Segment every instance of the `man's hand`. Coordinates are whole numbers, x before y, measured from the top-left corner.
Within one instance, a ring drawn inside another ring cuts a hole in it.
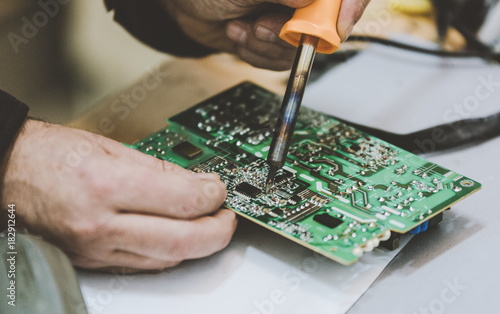
[[[176,20],[187,35],[202,44],[215,49],[236,54],[243,60],[255,66],[275,70],[285,70],[291,67],[295,54],[295,48],[278,38],[280,30],[291,17],[295,9],[304,7],[310,4],[315,0],[163,0],[167,9]],[[361,16],[369,0],[343,0],[337,27],[341,39],[345,40],[350,34],[354,25]]]
[[[183,260],[204,257],[220,250],[228,244],[236,226],[235,214],[228,210],[218,210],[226,197],[225,187],[216,174],[195,174],[170,163],[148,156],[106,138],[83,131],[36,121],[28,120],[14,145],[4,178],[3,200],[16,202],[18,225],[22,223],[31,233],[39,235],[63,249],[76,266],[93,269],[107,269],[116,268],[121,271],[140,270],[156,270],[174,266]]]

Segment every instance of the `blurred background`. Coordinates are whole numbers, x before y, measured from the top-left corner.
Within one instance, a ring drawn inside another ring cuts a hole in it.
[[[113,21],[112,13],[106,11],[103,0],[61,0],[60,10],[47,20],[42,18],[40,4],[34,0],[0,0],[0,58],[1,62],[0,81],[0,88],[12,94],[30,106],[30,116],[45,119],[52,122],[64,123],[83,112],[100,99],[110,93],[129,84],[146,72],[146,70],[170,59],[168,55],[159,53],[142,44],[131,36]],[[22,36],[23,31],[30,36]],[[29,28],[30,23],[35,26]]]
[[[0,0],[0,55],[1,61],[0,88],[14,95],[29,105],[31,116],[58,123],[65,123],[82,113],[105,96],[130,84],[150,69],[162,63],[173,59],[167,55],[159,53],[137,41],[113,21],[112,13],[107,12],[102,0]],[[468,3],[455,13],[466,21],[472,21],[467,15],[474,11],[474,16],[480,18],[474,27],[484,26],[479,31],[480,37],[489,44],[498,46],[500,41],[500,7],[495,0],[372,0],[363,20],[355,27],[355,32],[364,34],[376,31],[372,20],[379,21],[379,26],[385,27],[383,13],[392,6],[403,10],[391,10],[391,14],[397,11],[402,14],[413,18],[412,22],[394,26],[397,19],[393,19],[391,28],[404,32],[423,21],[419,27],[429,29],[433,36],[429,39],[437,41],[438,37],[434,26],[427,22],[433,19],[432,3],[451,8],[458,3]],[[43,9],[40,3],[61,3],[49,19],[44,19]],[[480,3],[488,8],[487,12],[479,12],[476,6]],[[482,25],[484,18],[489,22]],[[362,24],[365,17],[368,23]]]

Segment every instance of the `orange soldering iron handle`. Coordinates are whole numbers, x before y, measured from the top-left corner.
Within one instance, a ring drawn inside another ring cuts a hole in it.
[[[293,45],[298,47],[302,34],[312,35],[320,39],[317,52],[328,54],[335,52],[339,47],[341,40],[337,31],[337,22],[342,0],[316,0],[306,7],[296,10],[292,19],[285,24],[280,33],[280,38]]]

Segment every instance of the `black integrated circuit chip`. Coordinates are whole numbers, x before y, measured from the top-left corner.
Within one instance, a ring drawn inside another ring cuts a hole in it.
[[[177,154],[186,159],[190,160],[194,159],[202,154],[202,150],[198,147],[186,141],[185,141],[175,145],[172,149],[172,151]]]
[[[331,229],[335,228],[342,224],[344,222],[343,221],[334,217],[333,217],[326,213],[322,213],[324,214],[319,214],[314,216],[313,220]]]
[[[253,198],[259,196],[262,192],[262,190],[246,182],[242,182],[236,186],[234,192],[238,194],[246,197]]]
[[[275,215],[280,216],[280,217],[284,215],[285,211],[284,213],[283,209],[279,208],[276,208],[271,211],[275,214]]]
[[[282,184],[286,182],[294,177],[294,174],[288,171],[283,170],[283,174],[280,174],[276,176],[274,180],[275,184]]]
[[[356,152],[362,149],[361,148],[358,144],[353,144],[350,146],[350,150],[352,150],[352,151]]]
[[[301,202],[302,200],[299,196],[295,195],[294,195],[289,199],[289,203],[290,203],[294,205],[295,205]]]

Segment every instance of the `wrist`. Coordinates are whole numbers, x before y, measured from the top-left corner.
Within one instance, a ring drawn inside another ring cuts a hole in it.
[[[27,202],[34,194],[30,188],[31,184],[34,179],[35,172],[29,169],[29,166],[33,164],[32,158],[40,155],[33,143],[42,143],[43,139],[43,135],[39,130],[49,123],[38,121],[27,118],[24,121],[11,145],[3,163],[0,185],[1,217],[4,218],[7,212],[8,204],[14,204],[18,209],[16,224],[18,228],[24,228],[24,223],[23,214],[30,210],[32,205]],[[4,228],[5,219],[2,219],[0,228]],[[42,201],[39,198],[38,202]]]
[[[12,203],[8,196],[5,192],[6,174],[7,170],[11,163],[11,158],[14,146],[23,130],[27,121],[26,119],[17,131],[17,132],[12,139],[10,147],[7,150],[4,155],[0,165],[0,222],[0,232],[7,228],[7,213],[8,205]]]
[[[17,138],[23,125],[24,125],[28,110],[26,105],[7,93],[0,90],[0,207],[4,209],[3,194],[4,174],[11,154],[13,145]]]

